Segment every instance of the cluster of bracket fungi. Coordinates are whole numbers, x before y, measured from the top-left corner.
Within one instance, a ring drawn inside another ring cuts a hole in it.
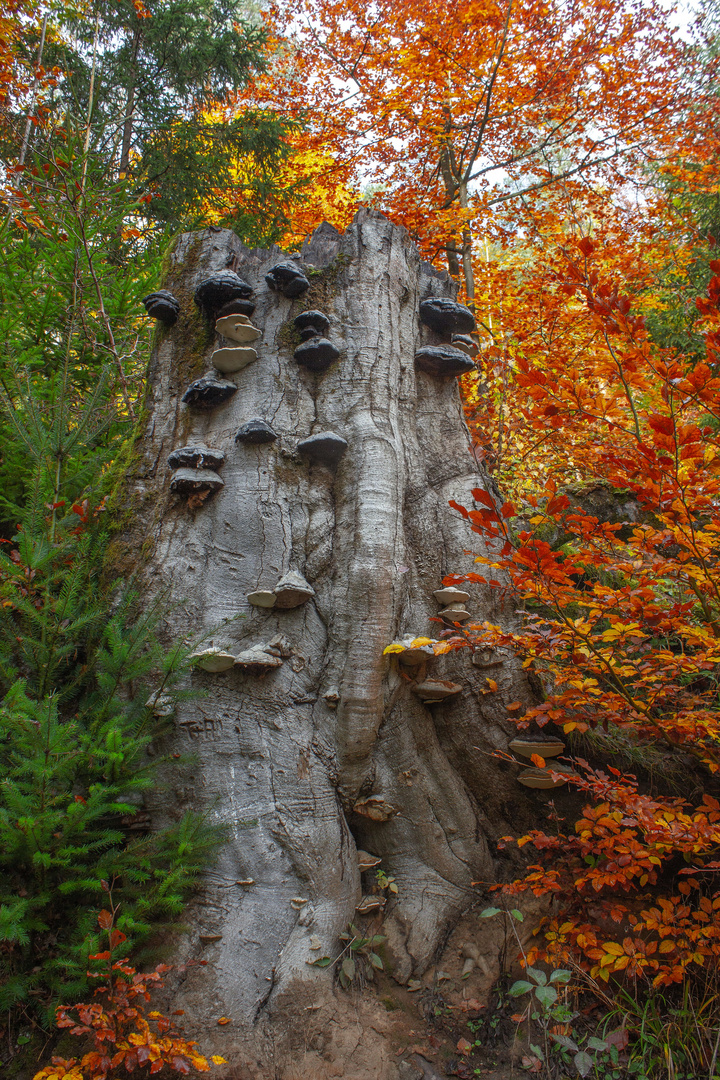
[[[211,356],[212,370],[194,381],[183,394],[182,400],[190,409],[207,411],[222,405],[238,391],[238,385],[227,376],[234,375],[259,359],[254,344],[263,334],[250,320],[255,308],[252,287],[233,271],[224,270],[207,277],[195,291],[194,302],[222,338]],[[197,445],[191,445],[172,451],[167,464],[173,470],[170,485],[173,494],[190,496],[193,507],[224,486],[218,471],[225,458],[224,452]],[[339,357],[339,349],[324,336],[331,327],[327,316],[316,310],[306,310],[296,317],[294,324],[302,339],[294,354],[297,363],[314,372],[322,372]],[[301,456],[332,468],[337,464],[347,448],[347,441],[335,432],[322,431],[300,441],[296,449]],[[264,277],[271,290],[291,299],[299,298],[309,287],[309,279],[295,263],[288,261],[277,264]],[[175,326],[179,313],[179,304],[169,291],[161,290],[143,298],[147,313],[167,327]],[[254,418],[241,426],[235,436],[235,443],[257,445],[273,443],[279,436],[263,418]]]
[[[259,359],[254,345],[263,333],[250,322],[256,306],[251,285],[229,269],[208,276],[195,291],[194,302],[222,339],[211,356],[212,370],[194,381],[183,394],[182,401],[192,410],[209,411],[227,402],[239,389],[235,381],[228,379]],[[416,367],[434,376],[458,376],[474,369],[477,344],[470,335],[475,331],[475,321],[470,309],[443,297],[432,297],[420,302],[420,318],[441,340],[441,344],[422,346],[415,354]],[[189,497],[195,506],[225,485],[218,472],[225,459],[224,451],[194,444],[175,449],[168,457],[171,493]],[[294,361],[312,373],[322,373],[340,357],[340,351],[327,336],[331,322],[323,312],[309,308],[295,317],[293,325],[302,339],[294,351]],[[278,637],[236,655],[219,648],[205,648],[193,656],[197,665],[207,671],[220,672],[235,668],[257,671],[279,667],[290,653],[286,638]],[[315,596],[313,588],[298,571],[290,571],[269,588],[259,588],[246,598],[251,605],[259,609],[291,610]],[[421,673],[412,688],[425,704],[434,704],[461,693],[462,688],[453,682],[425,677],[425,666],[433,648],[405,649],[402,662]],[[297,442],[298,454],[331,468],[336,466],[349,444],[333,431],[322,431]],[[301,297],[311,285],[300,267],[290,260],[276,265],[264,276],[268,288],[291,300]],[[143,300],[149,315],[168,327],[176,325],[180,305],[170,292],[161,289]],[[440,613],[449,623],[463,622],[471,616],[464,606],[470,595],[456,588],[444,588],[434,594],[442,607]],[[254,446],[273,443],[279,437],[270,423],[261,418],[252,418],[238,429],[234,442]],[[355,810],[384,821],[395,812],[393,807],[375,805],[372,798]],[[339,695],[334,691],[326,696],[328,708],[336,707]]]
[[[435,377],[457,377],[474,370],[476,366],[474,359],[479,348],[471,335],[476,329],[474,316],[466,306],[444,297],[432,297],[420,302],[420,319],[443,341],[439,344],[422,346],[415,354],[415,365],[419,369]]]

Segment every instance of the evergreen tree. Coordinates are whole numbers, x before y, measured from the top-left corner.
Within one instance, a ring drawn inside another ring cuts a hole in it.
[[[266,35],[257,15],[244,0],[131,0],[98,1],[87,9],[60,7],[53,15],[43,52],[43,66],[60,68],[55,88],[45,94],[43,103],[48,112],[33,138],[34,152],[48,158],[70,131],[86,140],[87,149],[112,179],[131,178],[133,190],[151,195],[143,210],[151,220],[176,224],[196,223],[223,202],[222,195],[240,179],[248,212],[241,210],[234,225],[248,244],[274,242],[285,224],[287,208],[298,194],[292,184],[280,185],[279,170],[290,151],[284,137],[297,126],[270,110],[248,109],[238,116],[226,115],[236,92],[265,64]],[[28,39],[28,60],[38,54],[40,27]],[[25,121],[18,117],[18,134]]]

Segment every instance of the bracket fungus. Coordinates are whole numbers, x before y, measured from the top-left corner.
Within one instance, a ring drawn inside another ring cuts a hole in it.
[[[305,341],[295,349],[294,358],[297,363],[316,373],[323,371],[340,356],[339,351],[327,338],[316,336]]]
[[[466,610],[460,603],[448,605],[440,611],[439,615],[453,622],[464,622],[471,618],[471,613]]]
[[[191,495],[202,491],[209,492],[216,492],[224,486],[224,482],[214,470],[201,468],[179,468],[172,474],[170,485],[170,489],[173,494],[183,495],[187,494]]]
[[[286,659],[293,655],[293,650],[289,640],[285,635],[277,634],[263,646],[264,650],[276,656]]]
[[[473,360],[465,353],[455,348],[448,346],[424,346],[415,353],[415,364],[417,368],[431,375],[438,377],[458,377],[471,371],[475,370],[476,366]]]
[[[217,319],[215,325],[216,332],[228,339],[238,343],[245,344],[256,340],[262,336],[261,330],[252,325],[248,317],[237,314]]]
[[[360,815],[371,819],[378,822],[385,822],[398,813],[397,809],[380,796],[374,795],[358,801],[353,805],[353,810]]]
[[[257,360],[258,356],[257,352],[254,348],[242,346],[238,347],[223,347],[212,353],[211,362],[214,368],[224,374],[234,373],[241,370]]]
[[[236,658],[233,654],[221,649],[211,647],[191,655],[189,659],[199,667],[206,671],[216,673],[228,670],[235,664]]]
[[[199,445],[190,445],[173,450],[167,460],[168,467],[173,469],[180,468],[215,469],[221,467],[226,457],[223,451],[218,450]]]
[[[306,292],[310,284],[308,279],[302,271],[293,262],[282,262],[273,267],[265,276],[265,281],[272,290],[279,292],[287,298],[293,299]]]
[[[551,737],[546,738],[533,736],[518,736],[510,742],[509,747],[514,753],[527,758],[537,755],[543,758],[553,758],[564,752],[565,745],[561,740]]]
[[[348,445],[347,441],[340,436],[330,431],[326,431],[315,434],[297,444],[298,452],[314,461],[330,466],[337,464],[347,449]]]
[[[465,353],[469,356],[474,359],[478,352],[478,345],[470,335],[453,334],[451,341],[451,346]]]
[[[167,719],[171,717],[175,714],[175,701],[171,696],[160,691],[155,691],[148,699],[145,704],[145,707],[151,710],[154,716]]]
[[[421,682],[412,684],[411,690],[419,696],[424,703],[435,703],[444,700],[449,697],[455,696],[461,693],[463,688],[458,684],[444,680],[435,680],[429,679]]]
[[[339,350],[326,338],[321,335],[329,330],[329,320],[323,313],[315,310],[304,311],[294,319],[294,327],[301,332],[302,342],[295,350],[294,357],[297,363],[316,373],[324,370],[339,357]]]
[[[446,587],[434,591],[433,595],[438,602],[443,605],[464,604],[470,600],[470,594],[460,589],[453,587]]]
[[[276,597],[275,592],[271,590],[259,590],[247,595],[246,599],[251,605],[268,609],[275,607]]]
[[[386,902],[386,898],[378,895],[367,895],[362,898],[355,910],[358,915],[365,915],[375,911],[382,910],[385,906]]]
[[[226,402],[237,390],[235,383],[227,380],[217,379],[214,374],[208,374],[194,381],[183,394],[182,401],[189,406],[203,410],[210,410]]]
[[[278,436],[272,427],[263,420],[259,418],[255,418],[240,427],[235,436],[235,442],[240,443],[244,442],[251,444],[264,444],[271,443],[277,440]]]
[[[155,319],[168,328],[174,326],[178,320],[180,307],[178,300],[168,290],[159,290],[144,297],[142,302],[146,309],[148,316]]]
[[[382,862],[382,858],[371,854],[359,848],[357,852],[358,868],[361,873],[375,868]]]
[[[549,768],[536,767],[524,769],[517,778],[520,783],[527,787],[537,789],[553,789],[565,785],[570,776],[576,775],[570,767],[561,763],[555,763]],[[553,779],[552,773],[566,774]]]
[[[291,609],[299,606],[315,595],[315,591],[300,573],[293,571],[289,571],[278,581],[273,590],[276,598],[275,607],[281,609]]]
[[[278,667],[283,664],[283,659],[275,654],[267,651],[265,646],[259,645],[242,652],[234,659],[234,665],[239,668],[247,670],[262,669],[270,669]]]
[[[209,320],[213,320],[219,317],[221,310],[229,303],[239,299],[248,300],[252,293],[252,287],[245,281],[232,271],[226,270],[212,275],[204,280],[195,291],[194,298],[195,302]]]
[[[293,325],[300,333],[303,340],[317,336],[321,336],[329,331],[330,323],[326,315],[318,310],[310,309],[299,314],[293,321]]]
[[[475,319],[470,309],[448,298],[440,297],[431,297],[421,302],[419,307],[420,319],[431,329],[437,333],[449,337],[455,334],[464,335],[471,334],[476,328]]]
[[[239,297],[222,305],[215,314],[216,322],[228,316],[235,316],[250,317],[254,312],[257,304],[252,299]]]
[[[411,636],[407,636],[397,641],[393,642],[384,649],[384,655],[397,655],[399,661],[409,666],[418,666],[435,657],[433,646],[433,639],[425,638],[415,638]]]

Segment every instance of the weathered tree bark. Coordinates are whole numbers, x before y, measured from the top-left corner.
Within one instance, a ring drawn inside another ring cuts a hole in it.
[[[508,656],[453,654],[430,661],[427,673],[463,684],[462,694],[434,707],[422,704],[411,685],[424,673],[383,655],[384,646],[405,634],[438,637],[436,590],[446,574],[471,569],[468,550],[481,542],[447,506],[451,498],[469,505],[471,488],[489,484],[471,454],[456,379],[437,379],[414,369],[417,345],[437,340],[417,319],[421,299],[453,294],[453,282],[421,261],[406,232],[376,213],[362,211],[344,237],[322,225],[301,249],[312,289],[298,302],[268,290],[263,278],[282,253],[245,250],[231,231],[211,229],[179,238],[164,285],[182,302],[180,322],[160,335],[151,363],[148,424],[132,497],[138,509],[135,533],[125,538],[128,566],[142,548],[149,593],[167,590],[176,605],[168,619],[168,640],[206,633],[206,642],[236,654],[282,633],[292,653],[269,674],[197,671],[191,681],[207,695],[178,704],[172,751],[196,754],[192,775],[159,801],[156,814],[173,814],[193,805],[230,826],[231,835],[189,914],[190,929],[178,946],[178,956],[207,959],[177,989],[177,1000],[200,1031],[213,1027],[211,1041],[229,1056],[238,1076],[293,1076],[292,1030],[306,1033],[317,1009],[343,1011],[349,995],[333,990],[333,971],[308,966],[317,956],[338,956],[338,937],[353,920],[388,936],[387,956],[394,978],[403,984],[435,963],[457,919],[478,900],[472,882],[497,878],[495,839],[529,822],[533,801],[516,783],[514,771],[489,755],[508,744],[505,704],[532,697],[520,666]],[[233,376],[239,392],[212,412],[191,411],[179,400],[191,381],[209,370],[215,335],[192,303],[193,290],[210,272],[232,268],[255,288],[259,360]],[[224,451],[223,489],[195,509],[169,491],[168,453],[197,441]],[[341,358],[324,373],[312,374],[293,361],[292,318],[307,306],[325,311]],[[374,852],[399,886],[382,915],[362,920],[354,912],[363,892],[356,849]],[[287,570],[300,571],[316,591],[313,600],[290,611],[251,607],[246,594],[272,587]],[[330,429],[347,440],[349,448],[335,469],[310,463],[295,452],[298,441]],[[471,586],[473,611],[479,620],[509,621],[500,591]],[[237,428],[256,417],[270,423],[280,438],[271,444],[234,443]],[[347,1064],[328,1075],[396,1077],[391,1052],[382,1064]],[[354,804],[369,795],[380,796],[398,812],[381,823],[353,811]],[[232,1018],[228,1027],[215,1027],[219,1016]],[[499,687],[488,693],[488,675]]]

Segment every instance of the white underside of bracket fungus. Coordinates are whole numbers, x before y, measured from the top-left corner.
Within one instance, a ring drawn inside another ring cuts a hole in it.
[[[446,607],[439,612],[440,615],[454,622],[464,622],[471,618],[471,613],[460,604],[454,604]]]
[[[236,659],[233,654],[217,648],[209,648],[193,654],[188,658],[193,661],[196,665],[206,671],[215,673],[224,671],[230,669],[234,664]]]
[[[445,605],[460,604],[466,604],[470,599],[470,594],[460,589],[453,587],[446,587],[434,591],[433,595],[438,602]]]
[[[277,599],[274,591],[268,590],[259,590],[247,595],[247,599],[248,603],[254,606],[269,609],[274,607]]]
[[[251,347],[238,347],[229,347],[217,349],[212,355],[211,362],[214,368],[223,373],[233,373],[241,370],[258,359],[257,351]]]
[[[216,331],[224,337],[239,343],[247,343],[256,340],[261,337],[261,331],[252,325],[247,317],[236,315],[229,315],[216,320],[215,327]]]

